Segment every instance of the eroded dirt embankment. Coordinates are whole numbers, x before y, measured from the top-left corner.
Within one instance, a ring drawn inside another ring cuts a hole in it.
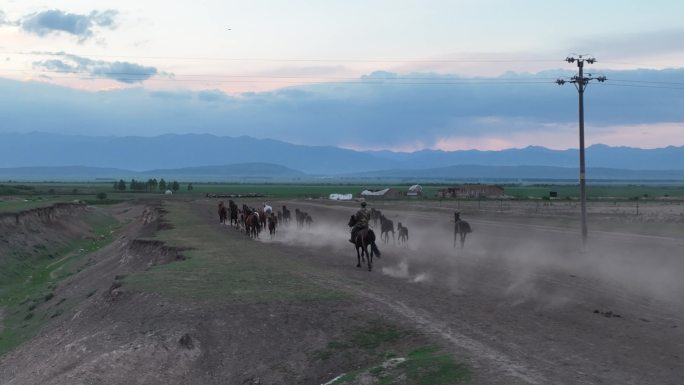
[[[84,220],[84,216],[89,210],[85,204],[75,203],[60,203],[52,206],[32,209],[16,213],[0,213],[0,276],[9,279],[23,266],[34,264],[41,258],[56,258],[55,252],[69,242],[91,236],[91,226]]]
[[[32,209],[15,213],[0,213],[0,240],[1,238],[0,248],[7,248],[7,244],[17,243],[21,245],[29,245],[30,241],[43,239],[48,240],[61,237],[66,237],[77,234],[83,228],[78,227],[79,217],[87,208],[86,204],[74,203],[58,203],[51,206]]]

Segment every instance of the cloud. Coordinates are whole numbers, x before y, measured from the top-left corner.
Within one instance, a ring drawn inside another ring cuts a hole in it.
[[[112,10],[107,10],[102,12],[94,11],[87,15],[69,13],[55,9],[26,15],[21,21],[21,28],[25,31],[43,37],[52,33],[59,33],[64,32],[76,36],[81,43],[94,36],[93,28],[98,27],[113,29],[117,27],[116,20],[118,16],[118,11]]]
[[[14,21],[8,20],[5,12],[1,10],[0,11],[0,27],[5,25],[14,26],[19,25],[19,23],[18,21]]]
[[[91,59],[62,52],[56,53],[41,53],[60,57],[60,59],[50,59],[33,62],[33,68],[62,73],[66,73],[85,74],[97,78],[101,78],[112,79],[127,84],[140,83],[159,73],[155,67],[148,67],[133,63],[116,61],[112,62]]]
[[[599,52],[603,55],[614,57],[635,57],[649,55],[656,55],[677,52],[684,52],[684,47],[680,44],[684,39],[684,28],[671,29],[651,31],[635,33],[622,33],[614,35],[603,36],[597,39],[596,38],[581,40],[579,45],[574,49],[579,50],[579,47],[586,47],[590,46],[594,51]]]
[[[558,148],[577,148],[577,91],[572,85],[558,86],[553,81],[556,76],[568,73],[561,70],[531,74],[514,74],[493,78],[467,78],[429,74],[374,74],[371,79],[292,87],[266,92],[229,95],[219,90],[189,91],[149,91],[138,87],[95,93],[29,82],[0,83],[8,96],[0,101],[0,114],[4,120],[3,129],[21,132],[36,130],[78,134],[118,135],[156,135],[166,133],[207,133],[232,136],[246,135],[312,145],[343,145],[348,148],[417,150],[423,148],[460,149],[474,148],[491,149],[537,145]],[[684,84],[684,69],[601,71],[609,78],[606,83],[591,83],[585,92],[586,143],[602,142],[611,145],[642,144],[652,147],[662,145],[684,145],[684,137],[680,133],[684,123],[684,93],[683,89],[633,87],[637,85],[663,85]],[[87,68],[90,74],[97,61],[61,53],[55,62],[47,60],[38,64],[58,71]],[[99,64],[110,70],[110,63]]]
[[[223,92],[219,90],[205,90],[197,92],[197,96],[199,100],[207,102],[217,102],[224,101],[229,99],[227,95]]]

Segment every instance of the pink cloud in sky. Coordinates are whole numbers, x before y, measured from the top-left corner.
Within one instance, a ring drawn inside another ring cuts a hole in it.
[[[522,148],[532,145],[556,149],[579,148],[578,129],[576,124],[547,124],[544,131],[535,130],[499,135],[472,137],[462,136],[446,137],[437,139],[431,148],[448,151],[475,149],[482,150],[500,150],[508,148]],[[678,146],[684,145],[684,122],[665,122],[660,123],[629,125],[599,126],[585,126],[585,136],[586,146],[597,144],[604,144],[612,146],[623,146],[645,148],[659,148],[671,145]]]

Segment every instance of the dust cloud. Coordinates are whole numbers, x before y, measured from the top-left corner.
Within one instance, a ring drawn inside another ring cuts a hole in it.
[[[376,243],[382,252],[382,258],[374,260],[376,271],[412,284],[429,284],[444,287],[456,293],[478,292],[490,294],[512,305],[531,303],[543,307],[560,307],[571,301],[582,301],[588,297],[609,304],[612,299],[629,296],[643,301],[658,300],[684,308],[681,295],[684,291],[684,260],[681,256],[684,242],[665,237],[625,234],[610,228],[604,223],[599,231],[590,234],[590,241],[585,251],[581,252],[579,233],[571,227],[548,225],[542,220],[531,225],[514,217],[499,221],[481,218],[473,214],[464,216],[474,229],[468,236],[464,248],[454,247],[453,225],[450,214],[443,211],[410,211],[383,209],[383,213],[394,222],[394,239],[389,233],[389,242],[385,243],[380,238],[380,225],[371,223],[378,239]],[[275,237],[271,238],[266,230],[260,240],[319,250],[318,255],[347,263],[356,254],[348,241],[349,229],[346,224],[354,209],[327,208],[322,206],[310,208],[314,220],[311,226],[298,227],[294,222],[279,226]],[[397,222],[409,228],[409,238],[407,244],[400,244],[397,239]]]

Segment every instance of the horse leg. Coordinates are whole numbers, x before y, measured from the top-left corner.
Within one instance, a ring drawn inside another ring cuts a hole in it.
[[[368,263],[367,261],[368,266],[368,270],[369,272],[372,271],[372,267],[373,253],[372,247],[371,246],[371,251],[369,255],[367,250],[366,248],[366,252],[368,257]],[[367,245],[366,247],[368,247]]]
[[[464,246],[466,235],[468,233],[463,232],[462,234],[461,232],[460,243],[462,249]]]
[[[359,251],[360,247],[360,246],[357,245],[356,247],[357,255],[357,266],[355,267],[360,268],[361,266],[361,255]]]

